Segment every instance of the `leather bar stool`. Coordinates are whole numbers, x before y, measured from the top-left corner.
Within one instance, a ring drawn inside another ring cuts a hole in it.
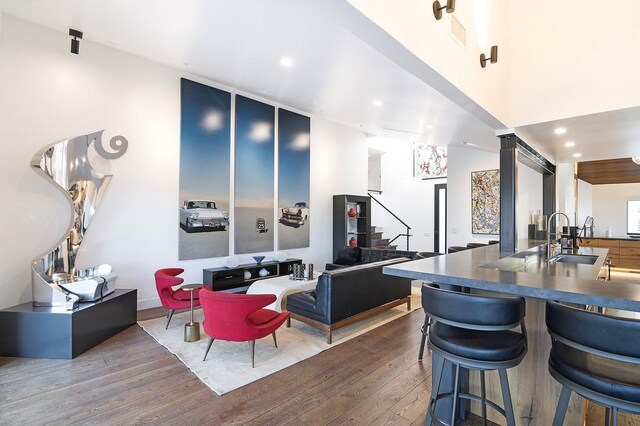
[[[488,243],[490,245],[498,244],[500,243],[499,240],[489,240]]]
[[[563,386],[553,422],[553,426],[559,426],[563,424],[570,396],[573,391],[596,403],[607,407],[606,412],[605,424],[609,424],[608,417],[612,410],[613,424],[617,425],[618,410],[631,412],[636,414],[640,413],[640,358],[640,320],[618,318],[567,306],[549,300],[546,305],[546,324],[552,339],[552,347],[549,357],[549,373]]]
[[[458,407],[458,399],[462,398],[476,401],[482,403],[482,414],[486,425],[486,406],[491,407],[504,416],[508,426],[515,426],[515,422],[506,369],[517,366],[523,359],[527,351],[527,339],[524,321],[525,311],[525,299],[521,297],[494,297],[457,292],[437,288],[431,285],[422,285],[422,302],[425,312],[432,319],[428,340],[430,349],[442,359],[438,364],[434,373],[434,384],[427,413],[425,424],[430,426],[435,419],[439,424],[454,425]],[[504,409],[486,398],[485,371],[497,370],[500,378]],[[480,371],[481,396],[460,392],[460,368]],[[443,398],[453,398],[453,408],[449,424],[435,417],[435,406]],[[447,362],[453,365],[455,372],[455,380],[452,393],[441,394],[440,390],[444,368]],[[520,333],[512,330],[518,326],[522,329]]]
[[[448,248],[448,253],[453,253],[471,249],[468,247],[456,246],[452,246]]]
[[[468,243],[467,246],[467,248],[471,248],[471,249],[480,247],[484,247],[488,245],[489,244],[481,243]]]

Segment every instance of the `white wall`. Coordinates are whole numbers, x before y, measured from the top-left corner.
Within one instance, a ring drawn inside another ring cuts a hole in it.
[[[530,222],[530,217],[538,210],[542,212],[543,201],[542,192],[542,174],[520,163],[518,165],[517,193],[516,208],[516,219],[517,235],[518,239],[528,238],[528,225]]]
[[[182,76],[234,92],[230,88],[84,40],[80,56],[70,54],[68,36],[3,15],[0,50],[0,151],[0,196],[4,207],[0,212],[0,256],[3,272],[0,278],[0,309],[31,300],[30,263],[61,236],[68,221],[68,208],[64,200],[51,185],[31,170],[29,164],[34,153],[46,144],[104,129],[106,138],[121,134],[129,139],[129,150],[124,156],[110,163],[113,179],[83,244],[79,257],[79,267],[111,263],[118,275],[118,288],[138,288],[139,308],[158,305],[153,276],[155,269],[171,266],[185,267],[185,281],[199,282],[202,278],[202,268],[221,265],[225,258],[178,262],[178,171],[180,111],[179,80]],[[312,116],[311,175],[311,205],[314,210],[311,231],[311,248],[288,251],[290,255],[319,266],[331,260],[331,195],[338,193],[365,193],[367,186],[367,145],[364,133]],[[271,104],[275,103],[247,94]]]
[[[381,184],[382,194],[373,195],[411,227],[410,249],[416,251],[433,251],[434,243],[433,239],[434,223],[434,185],[438,183],[446,183],[448,179],[438,179],[422,180],[413,176],[413,143],[408,141],[381,137],[372,137],[368,139],[369,147],[385,152],[381,157]],[[392,238],[405,230],[373,201],[372,225],[382,226],[385,230],[383,238]]]
[[[499,154],[458,146],[448,145],[448,154],[449,170],[447,180],[447,192],[448,196],[447,217],[448,223],[447,246],[464,246],[471,242],[487,242],[491,239],[499,239],[499,235],[479,235],[471,233],[471,172],[484,170],[499,169]]]
[[[613,237],[626,237],[626,220],[627,208],[626,204],[627,200],[640,200],[640,183],[632,183],[630,184],[593,185],[593,206],[594,232],[596,236],[604,236],[606,227],[610,227],[611,232]]]
[[[509,123],[511,127],[636,106],[640,104],[640,85],[637,78],[640,73],[640,56],[636,53],[640,44],[640,32],[638,26],[640,11],[637,0],[619,0],[614,3],[605,3],[595,0],[540,0],[536,1],[508,1],[508,19],[503,23],[508,27],[509,47],[504,54],[509,57],[508,99]]]
[[[575,163],[571,162],[572,163],[560,163],[556,165],[556,210],[565,213],[569,218],[573,227],[576,221],[576,209],[577,205],[576,194],[576,190]],[[558,217],[557,222],[560,226],[565,226],[564,219]]]
[[[577,223],[576,226],[582,226],[586,220],[587,216],[593,217],[593,185],[590,184],[582,180],[578,179],[577,183],[578,193]]]

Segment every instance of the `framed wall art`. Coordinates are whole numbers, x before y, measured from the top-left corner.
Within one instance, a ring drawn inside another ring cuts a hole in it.
[[[414,176],[423,179],[447,178],[447,148],[441,146],[418,144],[414,144]]]
[[[499,170],[487,170],[485,171],[477,171],[471,172],[471,182],[472,204],[471,208],[472,226],[472,234],[485,234],[496,235],[500,233],[500,185]]]

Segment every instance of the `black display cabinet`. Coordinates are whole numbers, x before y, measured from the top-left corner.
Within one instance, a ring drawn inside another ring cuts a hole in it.
[[[252,283],[258,280],[292,274],[292,264],[302,264],[302,259],[291,258],[281,262],[275,261],[264,261],[260,264],[252,263],[239,265],[233,268],[223,267],[207,268],[203,270],[203,283],[205,287],[211,290],[238,293],[245,292]],[[259,272],[264,270],[265,275],[261,276]]]
[[[333,195],[333,259],[335,260],[338,250],[346,246],[357,247],[371,247],[371,198],[368,196],[346,195]]]

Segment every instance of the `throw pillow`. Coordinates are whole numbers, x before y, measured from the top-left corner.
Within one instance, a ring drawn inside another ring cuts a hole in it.
[[[337,254],[337,257],[334,263],[344,265],[351,266],[356,264],[358,257],[359,251],[358,247],[346,247],[339,250]]]

